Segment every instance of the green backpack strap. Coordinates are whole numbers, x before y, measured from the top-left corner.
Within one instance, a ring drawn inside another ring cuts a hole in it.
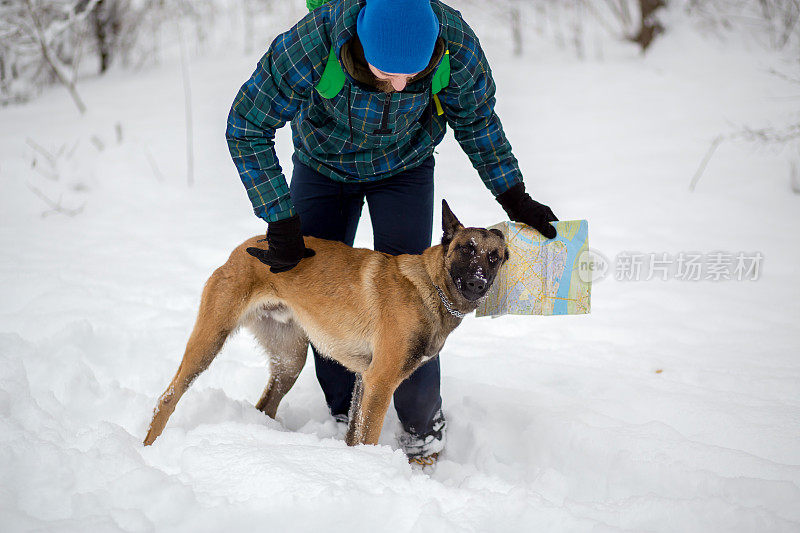
[[[326,99],[331,99],[338,95],[344,86],[346,78],[337,58],[333,47],[332,46],[322,75],[315,88],[320,95]],[[315,0],[308,0],[309,2]]]
[[[321,77],[315,88],[322,97],[328,99],[334,98],[342,89],[346,80],[345,75],[340,65],[333,46],[331,46],[327,61]],[[329,2],[331,0],[306,0],[306,4],[309,11],[313,11]]]
[[[450,57],[449,50],[445,50],[442,60],[434,73],[432,80],[432,89],[433,99],[438,116],[444,115],[444,111],[437,94],[443,89],[448,86],[450,77]]]
[[[449,50],[445,50],[443,57],[432,78],[432,92],[434,95],[438,94],[441,90],[448,86],[450,75],[450,57]]]

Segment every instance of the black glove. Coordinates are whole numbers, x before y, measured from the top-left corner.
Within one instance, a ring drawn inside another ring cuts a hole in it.
[[[296,215],[287,219],[268,223],[266,240],[270,246],[267,250],[250,246],[245,250],[251,255],[270,267],[271,273],[279,273],[287,271],[295,267],[301,259],[314,256],[316,252],[304,246],[299,216]]]
[[[534,200],[526,193],[524,183],[520,182],[508,190],[496,197],[496,199],[501,205],[512,221],[525,223],[538,231],[544,236],[549,239],[556,237],[557,233],[555,227],[548,223],[552,221],[558,221],[558,219],[549,207]]]

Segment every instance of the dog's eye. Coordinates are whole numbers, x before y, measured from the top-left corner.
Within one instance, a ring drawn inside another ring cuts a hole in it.
[[[474,245],[470,243],[471,244],[466,244],[459,247],[461,252],[466,255],[473,255],[476,251]]]
[[[493,264],[496,263],[499,259],[499,254],[495,251],[491,251],[488,257],[489,262]]]

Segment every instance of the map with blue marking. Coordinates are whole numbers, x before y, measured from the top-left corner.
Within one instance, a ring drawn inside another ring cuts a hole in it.
[[[554,239],[547,239],[534,229],[524,224],[515,222],[504,222],[491,226],[503,232],[511,256],[498,273],[497,277],[476,311],[476,317],[490,316],[495,317],[507,314],[530,315],[563,315],[586,314],[590,312],[591,281],[585,275],[581,277],[581,269],[588,267],[585,263],[588,253],[588,222],[584,220],[553,222],[558,234]]]

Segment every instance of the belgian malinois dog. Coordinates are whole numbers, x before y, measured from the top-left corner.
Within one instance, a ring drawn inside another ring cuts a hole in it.
[[[176,405],[195,378],[207,368],[232,332],[243,325],[251,331],[270,357],[270,379],[256,407],[274,419],[280,400],[290,390],[305,363],[309,342],[324,354],[357,374],[346,437],[346,444],[377,444],[389,403],[396,388],[421,364],[438,355],[448,335],[460,324],[464,315],[475,310],[509,253],[500,230],[464,227],[443,200],[443,235],[441,244],[426,249],[421,255],[390,255],[366,249],[355,249],[339,242],[305,237],[306,246],[317,252],[287,272],[275,273],[251,255],[267,245],[254,237],[237,247],[224,265],[217,269],[204,286],[198,316],[176,375],[158,401],[144,444],[149,446],[160,435]]]

